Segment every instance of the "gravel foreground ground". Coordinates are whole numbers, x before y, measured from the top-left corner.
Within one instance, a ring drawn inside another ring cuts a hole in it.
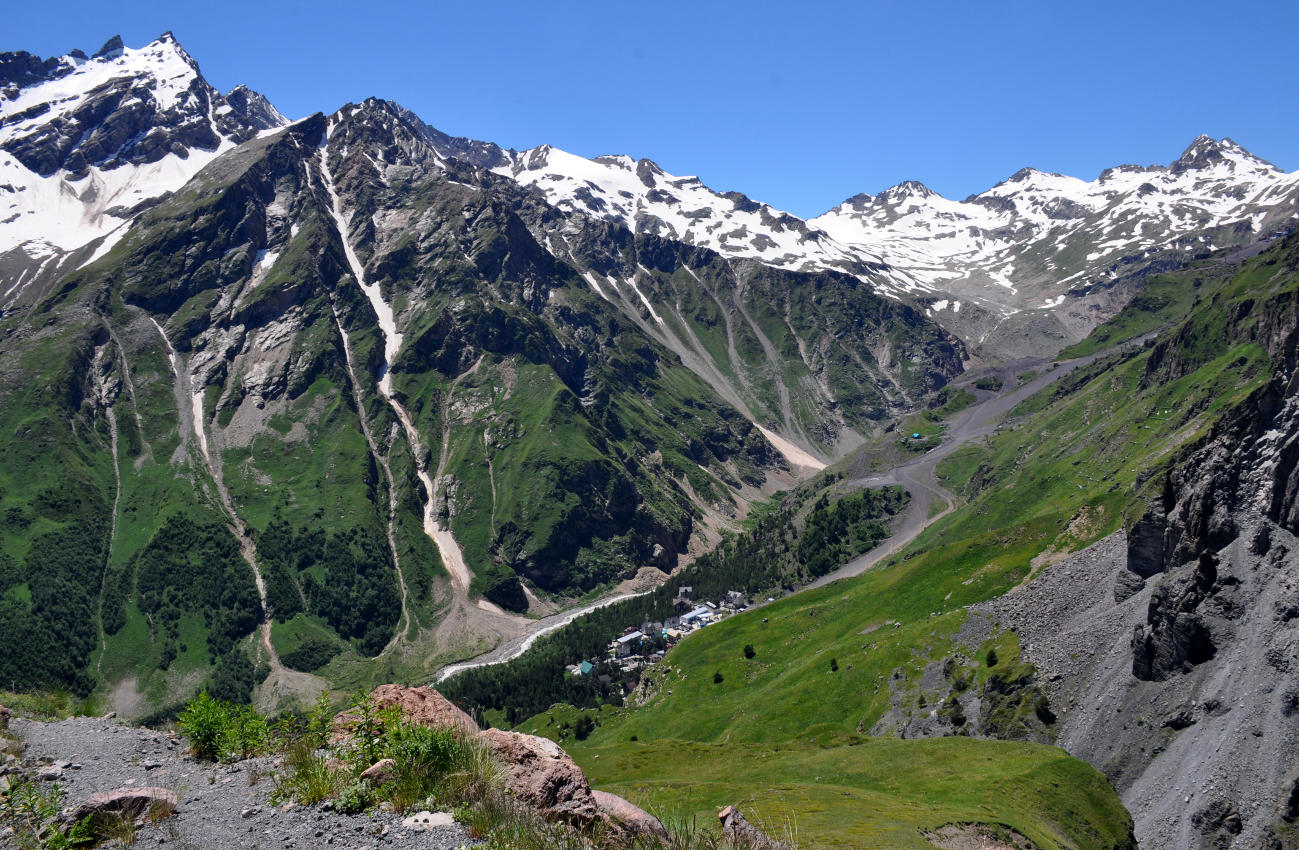
[[[157,786],[176,792],[179,803],[175,815],[156,825],[140,826],[134,843],[139,847],[200,848],[204,850],[238,850],[329,847],[350,850],[389,848],[451,849],[475,844],[458,824],[426,829],[404,826],[402,816],[382,812],[351,816],[290,804],[274,807],[268,800],[274,788],[274,758],[258,758],[227,766],[200,762],[186,754],[184,743],[172,734],[122,726],[110,719],[81,717],[50,724],[15,717],[10,729],[28,744],[23,763],[30,771],[52,777],[41,781],[58,784],[67,792],[66,806],[77,806],[93,793],[127,787]]]

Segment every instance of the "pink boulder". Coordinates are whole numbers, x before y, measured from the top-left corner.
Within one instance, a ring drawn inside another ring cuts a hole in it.
[[[431,687],[406,687],[395,684],[385,684],[377,687],[368,697],[369,702],[378,709],[398,707],[406,720],[415,725],[437,728],[460,729],[465,735],[475,735],[480,729],[471,717]],[[349,736],[361,718],[355,710],[349,710],[336,715],[332,723],[334,741],[339,741]]]
[[[582,771],[557,743],[541,737],[490,728],[481,734],[481,739],[498,758],[505,768],[507,786],[517,799],[539,811],[546,817],[579,826],[585,826],[601,819],[600,810]]]

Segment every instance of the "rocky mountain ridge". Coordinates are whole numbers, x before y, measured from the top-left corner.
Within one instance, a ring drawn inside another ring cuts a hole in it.
[[[1219,355],[1237,353],[1239,370],[1253,351],[1264,352],[1270,366],[1261,384],[1142,481],[1143,503],[1123,529],[1063,561],[1022,589],[979,606],[1022,636],[1026,655],[1044,676],[1059,718],[1059,744],[1109,775],[1132,814],[1143,847],[1287,847],[1293,845],[1299,745],[1293,661],[1299,648],[1294,596],[1299,580],[1294,503],[1298,433],[1295,370],[1299,333],[1295,283],[1299,267],[1299,242],[1293,236],[1274,247],[1244,279],[1200,304],[1183,325],[1151,347],[1140,380],[1151,387],[1174,385]]]
[[[573,230],[587,230],[592,222],[616,222],[638,237],[655,237],[715,252],[731,262],[747,261],[783,270],[850,275],[885,297],[916,305],[986,358],[1050,353],[1081,337],[1120,308],[1140,287],[1140,277],[1212,250],[1255,242],[1292,225],[1299,200],[1299,175],[1283,172],[1228,139],[1198,138],[1169,166],[1117,166],[1090,182],[1027,168],[987,191],[958,202],[945,199],[912,180],[875,195],[858,195],[808,222],[735,192],[717,193],[695,178],[669,175],[650,160],[611,155],[588,160],[547,145],[520,152],[439,132],[399,106],[390,105],[439,156],[461,160],[538,190]],[[17,107],[48,109],[49,89],[57,84],[85,86],[110,65],[163,94],[186,83],[195,87],[194,104],[213,104],[206,124],[193,115],[165,135],[154,131],[138,144],[151,165],[160,145],[208,152],[223,139],[239,142],[253,132],[285,123],[263,97],[239,87],[223,97],[175,71],[193,62],[168,33],[139,52],[112,42],[88,61],[79,51],[55,61],[6,53],[7,124],[22,118]],[[205,157],[149,175],[156,186],[103,186],[91,194],[147,200],[179,186]],[[86,224],[96,236],[121,219],[104,217],[105,203],[87,208],[83,225],[53,242],[87,241]],[[21,159],[38,174],[61,158],[57,146]],[[48,232],[33,199],[53,194],[29,191],[22,219]],[[651,314],[671,307],[652,292],[628,294]],[[0,145],[14,153],[33,140],[8,139]],[[9,228],[10,240],[31,238],[32,229]],[[73,148],[71,177],[79,178],[80,153]],[[77,221],[75,210],[64,202],[62,221]],[[176,123],[174,115],[158,114],[154,124]],[[27,250],[44,258],[48,250],[33,243]],[[86,205],[86,187],[69,185]],[[610,286],[595,269],[597,289]],[[29,131],[41,116],[29,116],[24,123]],[[544,240],[546,247],[565,252],[565,246]]]
[[[0,310],[10,310],[54,279],[105,253],[124,233],[128,222],[161,197],[180,188],[210,160],[265,131],[288,123],[263,96],[240,85],[223,96],[204,80],[197,65],[169,32],[140,49],[126,48],[116,36],[91,57],[78,50],[56,59],[43,59],[22,52],[0,54],[0,230]]]
[[[1191,258],[1216,249],[1255,242],[1292,227],[1299,210],[1299,172],[1286,173],[1232,141],[1200,136],[1169,166],[1124,165],[1106,169],[1092,182],[1026,167],[993,188],[958,202],[948,199],[911,180],[876,195],[857,195],[810,222],[842,243],[871,252],[912,283],[912,289],[930,294],[929,311],[969,343],[993,350],[1032,352],[1036,346],[1008,339],[1036,323],[1033,332],[1069,343],[1081,338],[1125,303],[1135,287],[1130,275],[1179,265]],[[977,318],[972,320],[959,318],[963,307]]]

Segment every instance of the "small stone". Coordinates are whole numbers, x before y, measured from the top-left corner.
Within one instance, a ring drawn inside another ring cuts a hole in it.
[[[360,774],[360,780],[368,782],[375,786],[380,786],[395,779],[396,763],[393,758],[385,758],[376,762]]]
[[[63,777],[63,771],[56,767],[43,767],[37,774],[38,779],[45,781],[56,781]]]
[[[409,829],[420,830],[430,830],[435,828],[454,824],[454,818],[451,813],[443,812],[434,813],[427,811],[421,811],[403,819],[402,826]]]

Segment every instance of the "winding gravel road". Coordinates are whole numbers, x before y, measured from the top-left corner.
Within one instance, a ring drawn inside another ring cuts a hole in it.
[[[901,485],[911,495],[908,509],[892,535],[880,546],[802,588],[798,592],[862,573],[911,542],[930,524],[956,508],[956,497],[938,483],[935,472],[937,464],[962,446],[992,433],[1006,414],[1027,397],[1073,370],[1127,347],[1143,344],[1153,333],[1091,355],[1053,363],[1043,358],[1023,359],[1003,366],[998,371],[1005,389],[995,392],[973,388],[971,379],[955,382],[954,386],[966,388],[976,395],[976,402],[955,415],[938,447],[888,471],[847,481],[849,485],[857,488]],[[509,661],[521,655],[540,637],[558,630],[586,612],[641,594],[622,593],[538,620],[526,632],[473,659],[446,666],[438,672],[434,685],[463,670]],[[1034,370],[1040,373],[1029,382],[1016,386],[1020,374]],[[935,500],[945,503],[942,511],[930,514]]]
[[[997,370],[1005,389],[997,392],[978,389],[968,385],[970,381],[957,381],[954,385],[972,391],[976,396],[976,402],[956,414],[950,422],[941,444],[928,452],[888,471],[850,480],[846,483],[854,488],[902,486],[911,495],[908,509],[892,535],[881,545],[806,586],[802,590],[825,585],[843,578],[859,575],[907,545],[927,527],[956,508],[956,497],[937,482],[936,468],[939,463],[964,445],[993,433],[1006,415],[1025,399],[1073,370],[1129,347],[1141,345],[1156,334],[1151,333],[1087,356],[1054,362],[1041,358],[1018,360]],[[1027,371],[1039,371],[1038,376],[1017,387],[1018,376]],[[944,502],[943,510],[930,514],[935,500]]]

